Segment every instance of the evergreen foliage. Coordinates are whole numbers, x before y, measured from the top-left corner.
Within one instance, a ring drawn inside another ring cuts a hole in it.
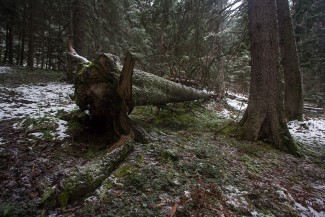
[[[303,70],[304,78],[305,97],[310,100],[318,101],[319,106],[324,106],[325,92],[325,2],[321,0],[310,1],[308,0],[295,0],[292,5],[293,13],[293,19],[295,27],[295,31],[302,70]]]
[[[247,27],[247,0],[223,0],[219,1],[203,0],[198,1],[188,0],[122,0],[86,0],[82,1],[72,0],[2,0],[0,7],[0,61],[4,64],[10,64],[56,70],[72,70],[66,57],[66,46],[68,38],[79,38],[81,42],[75,41],[75,49],[81,44],[78,52],[92,60],[97,54],[106,52],[121,56],[128,50],[137,56],[137,68],[162,76],[173,79],[192,81],[201,88],[220,91],[220,84],[226,81],[226,87],[247,94],[249,87],[250,64],[249,41]],[[316,100],[322,103],[325,91],[325,73],[324,19],[325,3],[321,0],[294,0],[291,6],[301,65],[304,76],[305,94],[309,99]],[[75,8],[77,2],[81,2],[79,7]],[[74,25],[79,32],[74,31]]]

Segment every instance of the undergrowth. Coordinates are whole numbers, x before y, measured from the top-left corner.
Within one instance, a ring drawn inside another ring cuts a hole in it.
[[[12,71],[9,73],[0,73],[0,84],[5,85],[14,86],[24,84],[33,84],[42,83],[55,82],[59,82],[65,80],[65,76],[64,72],[58,71],[49,70],[41,69],[35,69],[32,71],[25,70],[27,69],[23,67],[12,67]]]

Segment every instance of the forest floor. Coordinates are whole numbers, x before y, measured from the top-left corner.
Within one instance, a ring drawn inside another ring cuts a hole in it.
[[[177,104],[159,110],[155,107],[137,107],[131,115],[150,135],[151,141],[147,144],[136,144],[135,149],[119,167],[108,177],[104,180],[100,187],[66,207],[50,209],[42,205],[48,189],[60,188],[63,179],[76,170],[106,153],[108,144],[102,143],[100,139],[94,142],[94,135],[78,134],[78,125],[66,121],[66,115],[76,112],[77,108],[69,96],[73,91],[72,85],[61,82],[62,74],[53,72],[27,72],[23,69],[0,67],[0,216],[140,216],[305,216],[325,216],[325,122],[323,114],[311,113],[305,114],[305,121],[301,122],[295,121],[288,124],[292,134],[300,143],[303,156],[299,158],[274,149],[269,145],[262,142],[249,142],[236,139],[235,124],[240,118],[241,110],[245,109],[245,97],[234,95],[224,101],[197,102]]]

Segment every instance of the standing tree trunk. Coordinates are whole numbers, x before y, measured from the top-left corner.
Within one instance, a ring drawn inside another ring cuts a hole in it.
[[[34,2],[35,1],[31,0],[29,2],[29,20],[28,37],[28,50],[27,65],[30,71],[34,69],[34,24],[33,20],[34,20],[33,14],[34,6]]]
[[[72,20],[73,40],[73,45],[74,47],[78,52],[81,56],[87,56],[86,54],[86,50],[87,46],[85,44],[85,35],[87,30],[86,27],[85,23],[86,17],[86,9],[84,3],[86,1],[79,0],[75,0],[73,3],[72,8],[73,12],[72,16]]]
[[[6,28],[6,43],[5,54],[3,59],[3,63],[6,63],[8,57],[8,63],[12,65],[13,63],[13,20],[15,15],[13,11],[12,14],[9,15],[9,20],[7,21]]]
[[[14,61],[12,60],[14,59],[13,56],[13,29],[13,17],[12,17],[8,26],[8,50],[9,64],[11,64],[12,65]]]
[[[299,67],[299,63],[293,29],[290,13],[288,0],[276,0],[277,6],[278,23],[279,31],[280,42],[281,58],[281,63],[284,69],[285,93],[284,102],[284,106],[286,117],[289,121],[297,119],[302,121],[303,103],[302,76]]]
[[[240,123],[242,127],[242,136],[247,139],[254,141],[259,140],[263,140],[271,142],[276,147],[280,149],[285,150],[293,154],[298,154],[298,148],[291,136],[286,124],[284,116],[281,89],[281,83],[280,74],[278,70],[279,46],[277,24],[276,7],[275,0],[248,0],[249,32],[251,43],[251,77],[249,101],[247,109]]]
[[[5,45],[5,49],[4,56],[2,61],[4,62],[2,63],[6,63],[7,61],[9,44],[8,46],[9,40],[8,25],[7,23],[6,30]]]
[[[23,10],[22,25],[21,41],[21,45],[19,53],[20,57],[19,56],[19,61],[18,65],[21,66],[23,66],[25,54],[24,55],[25,51],[25,43],[26,27],[26,15],[27,5],[26,1],[23,1],[24,6]]]

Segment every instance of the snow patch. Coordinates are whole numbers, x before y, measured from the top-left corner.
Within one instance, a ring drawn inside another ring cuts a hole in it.
[[[32,136],[33,136],[37,138],[42,138],[44,134],[40,132],[36,132],[28,134]]]
[[[295,120],[288,123],[288,127],[291,134],[296,140],[306,145],[306,146],[321,147],[325,147],[325,120],[320,118],[316,119],[317,118],[309,118],[304,121],[299,121]]]
[[[274,215],[272,214],[265,214],[261,213],[256,210],[253,210],[251,213],[252,216],[255,217],[274,217]]]
[[[316,210],[309,206],[305,207],[299,203],[297,202],[295,202],[295,206],[296,208],[300,213],[302,217],[307,217],[311,216],[316,217],[325,217],[325,212],[323,211],[319,211],[321,212],[316,211]]]
[[[77,108],[76,104],[70,99],[69,95],[73,93],[73,85],[62,83],[47,83],[49,84],[27,85],[22,85],[15,88],[10,88],[0,87],[0,120],[7,120],[16,118],[25,119],[19,123],[14,123],[13,128],[21,128],[27,119],[33,119],[37,120],[41,118],[44,118],[52,123],[56,123],[56,129],[51,133],[56,139],[61,140],[68,137],[66,133],[67,126],[67,122],[59,119],[55,117],[59,111],[69,112]],[[34,132],[29,134],[37,138],[41,138],[45,135],[41,132]]]
[[[0,66],[0,74],[3,74],[12,72],[14,70],[10,67],[6,66],[2,66],[1,68]]]
[[[235,99],[233,99],[227,98],[226,100],[227,104],[233,108],[234,109],[238,111],[242,111],[246,109],[247,107],[247,103],[242,102]]]
[[[249,205],[247,201],[246,200],[243,195],[245,195],[249,192],[245,191],[240,191],[237,187],[233,186],[226,186],[225,188],[227,193],[226,196],[227,200],[226,202],[227,204],[232,206],[238,209],[243,209],[241,208],[247,209],[248,205]]]
[[[57,121],[58,127],[56,133],[57,137],[59,140],[63,140],[65,138],[70,137],[65,133],[67,129],[67,121],[62,120],[58,119]]]
[[[43,117],[48,115],[53,116],[59,111],[70,111],[77,108],[70,98],[69,94],[73,93],[73,89],[72,85],[68,84],[52,83],[44,85],[22,85],[16,88],[0,88],[0,120],[6,120],[16,118],[23,118],[28,116],[32,118]]]

